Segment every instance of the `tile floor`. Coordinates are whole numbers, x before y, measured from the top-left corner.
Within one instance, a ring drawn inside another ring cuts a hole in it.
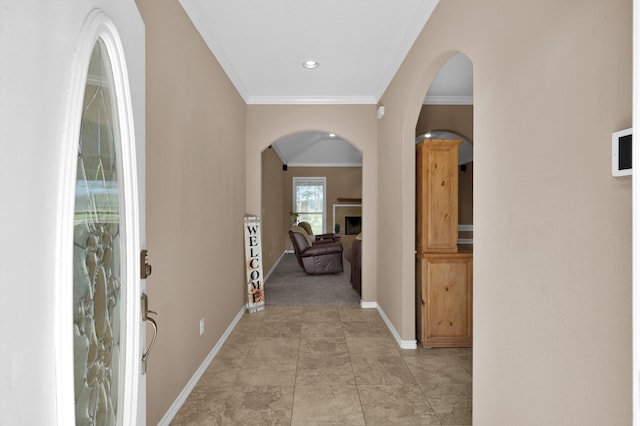
[[[471,425],[472,389],[472,350],[465,348],[449,348],[401,350],[377,311],[355,307],[267,307],[264,311],[244,315],[171,423],[172,426],[196,425]]]

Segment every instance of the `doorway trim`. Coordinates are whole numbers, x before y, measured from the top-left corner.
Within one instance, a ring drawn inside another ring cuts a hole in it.
[[[57,243],[55,285],[55,328],[56,360],[57,424],[75,424],[74,351],[72,328],[73,270],[73,246],[75,185],[77,169],[77,153],[84,93],[92,51],[98,39],[104,41],[112,66],[121,143],[116,147],[121,164],[122,190],[121,202],[124,219],[125,242],[123,248],[127,254],[139,252],[140,242],[139,214],[134,122],[130,87],[123,45],[115,25],[109,17],[98,9],[93,9],[87,15],[81,29],[68,83],[67,118],[63,125],[62,147],[63,157],[59,182],[56,239]],[[139,387],[144,381],[140,379],[143,334],[141,330],[140,296],[142,283],[139,278],[139,264],[129,257],[123,266],[123,272],[127,285],[123,294],[126,319],[126,332],[123,339],[127,350],[119,380],[123,383],[126,395],[135,396],[122,398],[122,424],[136,424],[140,421],[138,399]]]

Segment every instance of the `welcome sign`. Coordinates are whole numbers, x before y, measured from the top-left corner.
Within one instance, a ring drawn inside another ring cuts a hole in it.
[[[245,216],[244,221],[244,238],[247,286],[248,292],[248,309],[250,313],[258,312],[264,309],[265,303],[264,285],[261,254],[260,219],[256,216]]]

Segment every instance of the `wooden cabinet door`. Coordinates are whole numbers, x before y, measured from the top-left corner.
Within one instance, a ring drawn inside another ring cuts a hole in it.
[[[417,145],[417,158],[416,169],[417,177],[416,186],[417,192],[416,197],[417,221],[416,225],[417,239],[417,251],[433,253],[457,253],[458,223],[458,146],[461,141],[457,140],[425,140]]]
[[[418,301],[418,337],[424,347],[470,347],[472,343],[472,256],[469,252],[451,255],[423,255],[419,260],[419,277],[421,282]]]

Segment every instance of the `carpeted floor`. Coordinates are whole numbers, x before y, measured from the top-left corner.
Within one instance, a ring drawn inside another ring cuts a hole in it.
[[[265,283],[265,302],[267,306],[337,306],[360,305],[360,296],[352,287],[349,281],[350,273],[350,263],[343,258],[344,273],[319,275],[307,275],[299,265],[293,253],[286,253],[275,268]]]

